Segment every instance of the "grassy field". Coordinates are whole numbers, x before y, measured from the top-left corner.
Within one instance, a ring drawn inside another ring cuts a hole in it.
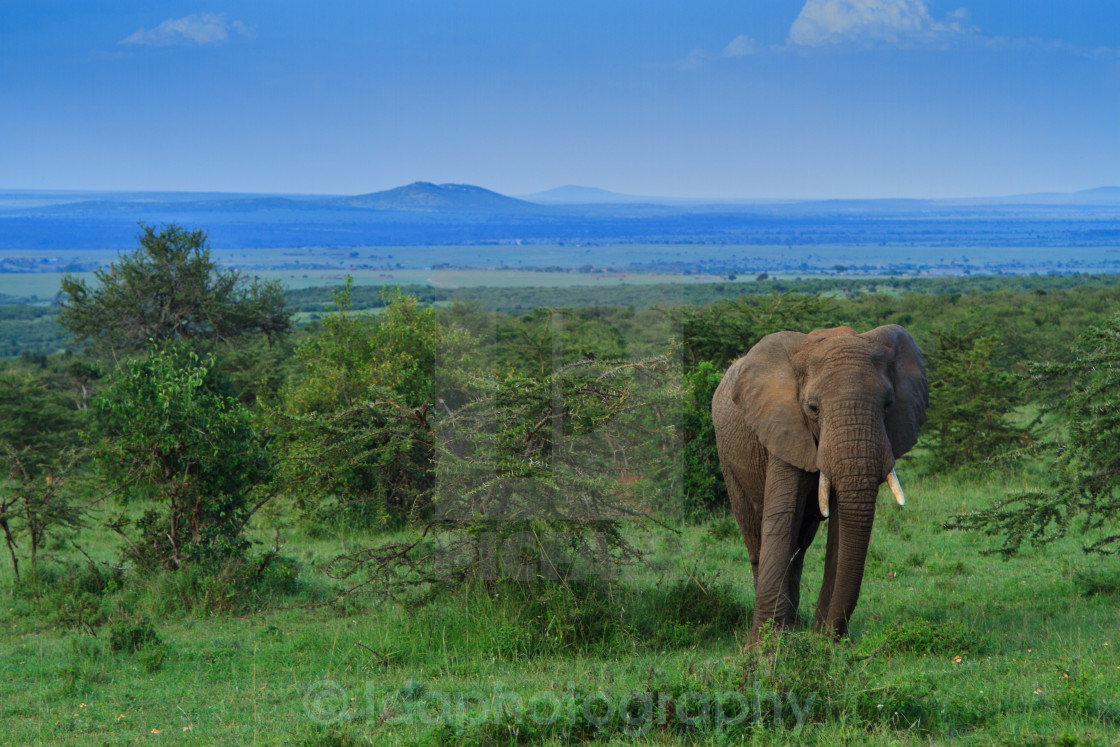
[[[254,270],[246,272],[266,280],[279,280],[287,289],[298,289],[344,285],[347,275],[351,275],[358,286],[379,286],[414,285],[444,288],[477,287],[512,288],[531,288],[603,287],[614,285],[688,284],[726,282],[726,277],[717,275],[686,275],[679,273],[596,272],[588,273],[490,269],[434,270],[417,269],[371,270],[360,269],[335,271],[334,270]],[[0,273],[0,295],[16,299],[51,300],[57,295],[64,273]],[[93,281],[93,273],[75,273],[77,277]],[[754,282],[754,276],[743,276],[737,282]]]
[[[6,601],[0,608],[0,739],[5,744],[133,744],[158,739],[184,744],[425,744],[567,744],[591,739],[607,744],[896,744],[1113,745],[1120,731],[1120,659],[1117,610],[1120,591],[1115,563],[1084,555],[1075,537],[1007,561],[980,554],[990,540],[939,529],[946,517],[1030,485],[1030,476],[997,474],[982,478],[910,475],[900,466],[910,503],[899,510],[884,489],[851,640],[833,644],[808,632],[776,637],[751,652],[743,648],[752,594],[746,551],[730,518],[716,517],[700,525],[634,534],[648,557],[609,583],[539,582],[530,589],[500,582],[462,587],[422,607],[375,606],[361,597],[333,606],[300,606],[325,595],[324,562],[373,541],[342,528],[314,538],[299,531],[291,511],[277,506],[255,518],[254,535],[270,545],[282,537],[284,554],[300,563],[299,592],[259,612],[215,615],[187,609],[184,601],[199,596],[166,579],[101,591],[111,602],[110,621],[89,634],[49,611],[67,607],[44,583],[41,596],[13,592],[9,568],[2,579]],[[99,518],[74,539],[94,558],[114,561],[116,543]],[[809,618],[821,578],[823,536],[808,557],[801,611]],[[117,620],[151,619],[156,637],[135,647],[121,644]],[[69,542],[55,543],[54,560],[83,561]]]
[[[441,288],[480,287],[513,288],[541,287],[545,288],[594,287],[609,285],[645,285],[675,283],[726,282],[726,276],[710,275],[685,275],[680,273],[634,272],[599,272],[591,273],[490,269],[398,269],[390,271],[356,270],[338,273],[327,271],[294,272],[285,270],[262,270],[254,273],[265,279],[279,280],[287,287],[293,289],[344,284],[347,274],[353,275],[355,285],[426,285]],[[742,281],[755,281],[753,276]]]

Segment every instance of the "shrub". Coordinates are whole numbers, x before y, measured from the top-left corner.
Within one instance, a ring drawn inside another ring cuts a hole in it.
[[[947,528],[974,530],[1003,537],[998,552],[1008,555],[1016,554],[1025,540],[1039,546],[1063,537],[1076,518],[1082,519],[1078,530],[1097,536],[1085,551],[1106,554],[1120,553],[1120,533],[1113,531],[1120,516],[1120,451],[1115,447],[1120,440],[1120,313],[1100,326],[1092,327],[1075,342],[1073,361],[1040,365],[1031,370],[1032,383],[1044,387],[1060,381],[1069,385],[1068,395],[1052,399],[1043,409],[1061,426],[1054,436],[1050,486],[1046,489],[1020,493],[995,501],[990,508],[956,516],[946,523]]]
[[[711,411],[712,397],[724,374],[712,361],[701,361],[694,369],[684,374],[684,399],[682,423],[684,438],[684,496],[683,507],[686,518],[696,519],[715,511],[725,510],[729,504],[727,492],[719,462]]]
[[[109,646],[110,651],[116,652],[135,653],[143,647],[160,643],[160,640],[151,621],[145,617],[137,620],[117,622],[110,627]]]
[[[264,333],[271,338],[288,332],[291,314],[286,311],[283,288],[278,281],[266,282],[244,276],[239,271],[219,267],[210,254],[205,230],[189,231],[174,224],[159,228],[141,223],[137,250],[121,256],[107,268],[93,271],[97,284],[92,288],[76,276],[66,275],[61,283],[59,322],[78,342],[90,341],[113,353],[143,350],[153,342],[160,345],[172,340],[191,339],[212,344],[252,332]]]
[[[448,406],[457,406],[447,393],[437,390],[437,357],[445,374],[473,343],[465,332],[438,324],[434,310],[421,308],[415,298],[386,292],[386,306],[377,317],[350,311],[351,278],[345,289],[335,294],[336,312],[324,319],[322,331],[295,352],[305,370],[283,390],[274,418],[283,440],[282,485],[294,493],[313,520],[323,521],[340,514],[351,525],[373,527],[425,514],[431,497],[435,440],[432,423],[438,399]]]
[[[923,619],[901,621],[879,632],[868,634],[868,645],[876,645],[886,653],[913,653],[925,655],[951,656],[969,653],[978,654],[986,652],[991,646],[989,639],[960,620],[949,620],[941,622],[933,622]]]
[[[999,341],[980,327],[933,330],[934,348],[926,353],[930,364],[930,407],[923,435],[938,468],[956,468],[997,458],[1014,448],[1025,446],[1030,439],[1027,429],[1016,427],[1010,419],[1015,407],[1022,402],[1022,380],[998,364]]]
[[[644,594],[635,612],[635,626],[639,635],[649,647],[668,646],[690,646],[697,642],[729,635],[744,624],[747,614],[747,606],[738,599],[729,584],[716,581],[686,578]]]
[[[244,406],[220,391],[208,376],[213,363],[178,344],[159,349],[152,348],[144,358],[125,362],[103,393],[93,402],[99,461],[114,484],[120,503],[154,497],[163,504],[160,509],[148,511],[135,522],[121,518],[112,526],[127,542],[125,554],[143,568],[176,568],[209,556],[242,553],[248,545],[240,535],[245,524],[264,499],[251,506],[249,495],[267,479],[271,468],[267,451]]]

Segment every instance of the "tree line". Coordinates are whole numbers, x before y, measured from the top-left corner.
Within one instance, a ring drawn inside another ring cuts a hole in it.
[[[246,529],[257,512],[280,501],[296,522],[326,532],[345,525],[387,540],[331,567],[347,591],[430,591],[480,569],[479,538],[549,537],[558,572],[569,573],[582,562],[623,562],[637,551],[626,537],[626,524],[702,517],[727,510],[709,413],[711,396],[728,364],[770,331],[846,325],[862,330],[888,323],[902,324],[919,340],[930,370],[931,412],[914,464],[919,470],[958,470],[1040,459],[1054,464],[1050,489],[1002,498],[988,510],[956,518],[951,526],[996,534],[1003,552],[1055,538],[1073,526],[1091,531],[1090,550],[1112,553],[1120,543],[1110,529],[1117,514],[1115,438],[1120,427],[1116,384],[1120,365],[1120,288],[1110,280],[1076,285],[1070,279],[1028,279],[1035,286],[978,291],[836,294],[837,285],[805,292],[773,289],[700,303],[533,308],[513,314],[462,296],[436,306],[400,290],[337,289],[317,322],[297,328],[282,288],[216,265],[203,231],[142,225],[137,248],[87,280],[64,280],[58,321],[75,344],[69,353],[8,358],[0,372],[0,524],[15,579],[33,584],[45,547],[59,548],[95,516],[120,540],[115,558],[97,558],[97,565],[127,573],[211,575],[255,599],[292,581],[296,566],[277,541],[271,548],[250,543]],[[413,531],[406,543],[393,532]]]

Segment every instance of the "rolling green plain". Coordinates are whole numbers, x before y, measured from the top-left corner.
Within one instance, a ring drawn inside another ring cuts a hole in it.
[[[349,275],[356,286],[427,286],[450,289],[472,287],[501,288],[539,288],[598,287],[624,285],[694,284],[701,283],[728,282],[726,276],[710,274],[691,274],[660,272],[551,272],[505,269],[401,269],[389,270],[349,269],[338,271],[320,269],[303,271],[267,269],[245,271],[262,279],[279,281],[284,287],[295,290],[319,287],[341,287]],[[0,296],[15,300],[35,300],[45,302],[55,298],[66,273],[0,273]],[[73,275],[88,282],[94,282],[94,273],[78,272]],[[739,282],[754,282],[754,276],[740,278]],[[775,279],[793,276],[775,275]]]
[[[322,564],[374,540],[339,527],[328,536],[306,536],[280,505],[255,520],[254,536],[270,545],[279,535],[302,569],[299,593],[259,612],[215,614],[189,608],[189,589],[142,588],[117,599],[153,620],[159,644],[114,652],[104,628],[97,637],[37,614],[35,599],[10,593],[0,612],[0,733],[9,744],[133,744],[158,739],[181,744],[568,744],[587,740],[607,744],[892,744],[1113,745],[1120,722],[1120,660],[1115,573],[1101,584],[1102,563],[1084,555],[1073,538],[1008,561],[981,555],[986,540],[939,528],[945,518],[1032,484],[1030,475],[918,476],[900,465],[910,503],[901,510],[883,490],[862,594],[849,641],[833,644],[807,631],[780,637],[759,653],[743,649],[751,601],[749,564],[737,530],[727,517],[633,537],[649,554],[603,587],[542,586],[530,594],[515,587],[469,585],[423,607],[408,609],[351,598],[336,606],[301,606],[324,599]],[[823,541],[808,554],[801,617],[809,620],[823,560]],[[94,525],[74,538],[91,556],[110,556],[108,531]],[[702,706],[707,697],[725,703],[723,723]],[[72,547],[60,542],[51,552],[81,562]],[[619,716],[618,703],[631,702],[632,726]],[[783,692],[779,718],[773,717],[774,692]],[[645,721],[641,704],[647,695],[653,707]]]
[[[1047,451],[949,469],[933,458],[928,433],[897,468],[909,501],[902,509],[882,489],[861,595],[848,639],[836,642],[808,631],[822,575],[824,532],[807,555],[798,630],[746,648],[753,598],[749,561],[738,528],[724,506],[683,519],[676,512],[622,530],[642,558],[578,578],[470,579],[426,600],[380,601],[376,594],[339,594],[345,583],[328,575],[332,560],[387,541],[416,539],[414,527],[361,531],[346,521],[312,521],[299,501],[277,494],[246,527],[254,546],[286,559],[276,576],[250,599],[234,591],[230,578],[186,571],[136,572],[113,527],[164,505],[157,497],[123,506],[104,498],[92,503],[83,526],[55,534],[40,551],[38,575],[18,584],[6,559],[0,565],[0,743],[53,745],[196,744],[390,745],[741,744],[774,745],[1114,745],[1120,737],[1120,575],[1115,557],[1086,553],[1075,523],[1060,540],[1006,557],[996,553],[1000,538],[943,528],[952,517],[1049,484],[1053,457]],[[1001,366],[1062,349],[1089,323],[1116,313],[1117,277],[921,279],[906,287],[885,279],[840,277],[777,286],[828,295],[813,313],[833,324],[903,323],[914,330],[932,362],[933,317],[946,329],[979,322],[1004,345]],[[438,270],[407,276],[351,272],[370,300],[381,285],[429,285],[444,305],[477,296],[479,304],[459,308],[463,315],[493,311],[510,330],[533,331],[541,294],[555,292],[555,305],[589,307],[570,316],[606,340],[662,337],[674,310],[654,307],[668,297],[705,322],[685,333],[698,351],[705,331],[751,312],[756,320],[797,300],[739,300],[746,289],[768,299],[766,282],[635,274],[590,281],[576,273]],[[263,276],[287,282],[293,300],[321,317],[330,313],[329,291],[302,288],[279,270]],[[51,277],[0,275],[0,295],[49,297]],[[12,366],[69,368],[72,354],[9,359]],[[1012,419],[1026,430],[1040,404],[1025,401]],[[298,340],[314,340],[319,328],[304,327]],[[696,299],[681,291],[684,284],[703,286]],[[598,283],[635,286],[591,291]],[[24,329],[54,321],[36,317]]]

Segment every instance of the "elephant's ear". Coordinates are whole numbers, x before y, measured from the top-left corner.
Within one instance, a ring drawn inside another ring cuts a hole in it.
[[[744,415],[745,421],[767,450],[784,461],[806,471],[816,471],[816,445],[805,419],[798,397],[798,378],[791,356],[803,347],[809,338],[805,334],[786,331],[768,335],[760,340],[741,361],[732,399]]]
[[[919,348],[911,335],[901,326],[892,324],[879,327],[861,335],[884,346],[890,354],[892,383],[894,387],[894,406],[886,413],[885,426],[896,459],[911,449],[918,439],[919,431],[925,421],[928,404],[928,389],[924,364]]]

